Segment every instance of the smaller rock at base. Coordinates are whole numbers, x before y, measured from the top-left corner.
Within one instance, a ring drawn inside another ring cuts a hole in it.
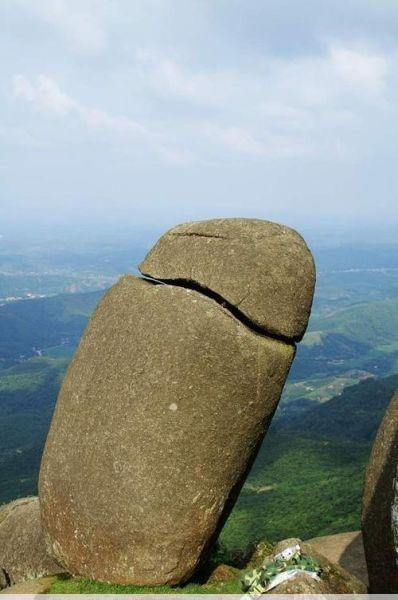
[[[300,549],[302,544],[301,540],[298,538],[288,538],[277,543],[274,547],[272,551],[272,557],[275,558],[280,556],[278,555],[283,555],[282,558],[287,559],[291,557],[294,553],[296,549]]]
[[[315,548],[306,542],[302,542],[300,545],[302,553],[312,557],[317,560],[322,570],[321,579],[332,591],[328,593],[339,594],[367,594],[367,588],[365,584],[338,564],[330,562],[327,558],[315,550]]]
[[[262,563],[257,562],[255,566],[266,566],[277,559],[289,561],[295,551],[300,550],[301,555],[313,558],[318,563],[321,570],[319,579],[315,579],[309,574],[304,571],[270,589],[267,593],[272,594],[363,594],[367,592],[366,586],[353,575],[337,564],[333,563],[317,551],[307,542],[303,542],[298,538],[291,538],[280,541],[273,549],[272,553],[264,554],[264,558]],[[249,566],[254,566],[250,561]]]
[[[41,527],[39,503],[36,497],[16,500],[0,508],[0,572],[2,576],[0,580],[0,588],[5,588],[10,585],[16,584],[26,580],[60,573],[65,571],[53,559],[48,556],[45,546]]]
[[[212,572],[210,576],[207,581],[207,584],[221,581],[225,581],[237,579],[239,577],[240,573],[239,569],[233,567],[225,564],[221,564],[216,567]]]
[[[316,580],[304,572],[296,575],[292,578],[278,585],[270,590],[267,594],[331,594],[335,593],[325,581],[321,580]]]
[[[324,556],[333,563],[337,563],[350,573],[354,575],[368,587],[368,579],[367,568],[362,538],[361,531],[348,532],[313,538],[307,541],[315,550]]]
[[[46,594],[50,592],[52,586],[57,580],[57,576],[48,576],[44,577],[30,580],[15,584],[0,591],[0,594],[10,594],[17,595],[24,594]]]

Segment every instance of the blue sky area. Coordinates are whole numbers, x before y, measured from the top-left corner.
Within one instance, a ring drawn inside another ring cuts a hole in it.
[[[245,216],[267,218],[300,227],[392,227],[398,223],[397,189],[398,89],[398,2],[392,0],[75,0],[2,0],[0,4],[0,219],[5,223],[90,223],[110,226],[161,227],[188,220],[222,216]]]

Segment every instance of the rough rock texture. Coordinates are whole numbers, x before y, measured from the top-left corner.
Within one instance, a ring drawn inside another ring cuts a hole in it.
[[[366,470],[362,512],[362,529],[364,545],[369,577],[369,588],[372,593],[398,593],[398,575],[397,556],[392,526],[392,510],[394,495],[393,483],[395,478],[398,464],[398,392],[393,398],[387,410],[380,426],[374,443]]]
[[[269,333],[297,340],[301,339],[306,329],[312,303],[315,279],[315,269],[312,256],[302,237],[290,228],[263,220],[245,219],[219,219],[185,224],[175,227],[162,236],[140,266],[141,273],[162,280],[185,280],[211,290],[237,309],[258,326]]]
[[[256,333],[243,324],[216,301],[196,291],[168,285],[157,285],[125,275],[103,298],[92,317],[62,385],[43,458],[40,477],[40,497],[44,530],[49,549],[69,571],[96,579],[114,582],[145,584],[178,583],[190,577],[215,533],[229,513],[277,405],[294,353],[294,346]]]
[[[309,555],[317,559],[322,569],[321,579],[330,589],[332,594],[366,594],[367,590],[367,586],[353,574],[338,564],[330,561],[324,555],[319,552],[308,542],[302,542],[301,547],[304,554]]]
[[[207,581],[207,583],[212,583],[220,581],[226,581],[231,580],[238,579],[240,575],[240,570],[229,565],[221,564],[216,567],[212,572]]]
[[[48,556],[45,546],[40,521],[40,515],[38,499],[32,497],[14,501],[0,508],[0,587],[6,587],[32,578],[59,573],[65,571],[53,559]]]
[[[393,490],[392,513],[392,525],[393,543],[396,560],[398,564],[398,466],[397,466],[394,483],[393,484]]]
[[[0,591],[0,594],[15,595],[29,594],[30,595],[45,594],[49,593],[51,587],[57,580],[57,576],[49,576],[30,580],[15,584]]]
[[[333,594],[334,592],[326,582],[322,580],[319,581],[315,580],[310,576],[303,572],[298,574],[293,578],[281,583],[267,592],[265,594],[310,594],[317,595],[319,600],[319,596],[323,594]]]
[[[368,577],[367,568],[361,532],[357,531],[318,537],[308,540],[308,543],[318,552],[327,558],[330,562],[339,564],[347,571],[354,575],[367,586],[368,584]]]
[[[319,564],[322,570],[320,580],[316,580],[305,574],[299,574],[293,578],[277,586],[269,591],[270,594],[366,594],[367,587],[353,575],[337,564],[332,562],[322,554],[317,551],[314,546],[307,542],[303,542],[297,538],[280,541],[275,547],[271,555],[272,558],[289,548],[296,545],[300,546],[302,554],[315,558]]]

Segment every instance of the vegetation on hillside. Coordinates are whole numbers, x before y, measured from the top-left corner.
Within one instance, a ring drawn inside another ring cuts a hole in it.
[[[25,300],[0,306],[0,366],[10,366],[22,358],[28,358],[43,352],[47,348],[57,346],[66,346],[75,347],[87,323],[89,316],[103,293],[102,291],[83,294],[72,294],[32,300]]]

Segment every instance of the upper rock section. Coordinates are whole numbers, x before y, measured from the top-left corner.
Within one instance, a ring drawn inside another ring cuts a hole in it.
[[[237,309],[256,326],[270,334],[300,341],[305,332],[311,310],[315,281],[315,267],[311,253],[302,237],[295,231],[285,226],[263,220],[249,219],[216,219],[182,224],[171,229],[163,235],[148,254],[140,266],[141,273],[159,280],[186,282],[209,290]]]

